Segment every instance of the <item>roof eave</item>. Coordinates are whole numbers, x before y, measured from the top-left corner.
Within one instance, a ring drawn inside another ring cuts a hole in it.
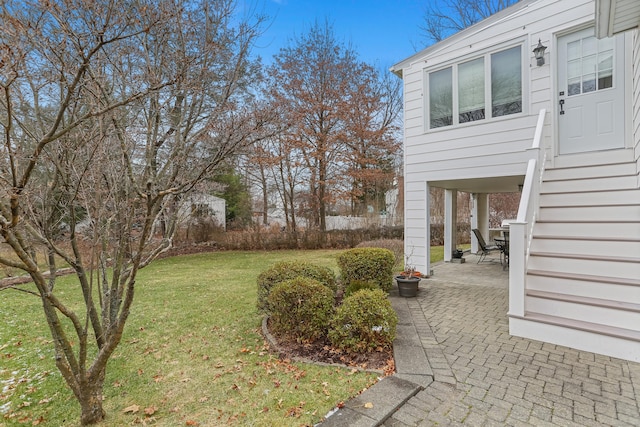
[[[595,0],[595,7],[596,37],[601,38],[611,37],[613,35],[612,28],[614,14],[612,11],[613,4],[611,0]]]
[[[429,52],[438,51],[447,46],[470,34],[478,31],[490,26],[494,23],[520,11],[539,0],[521,0],[516,3],[479,22],[452,35],[443,40],[428,47],[399,62],[391,67],[390,71],[402,78],[402,69],[406,68],[418,59],[429,55]]]

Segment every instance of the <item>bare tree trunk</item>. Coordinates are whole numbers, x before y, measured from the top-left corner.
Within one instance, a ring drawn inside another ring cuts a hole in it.
[[[106,414],[103,408],[103,393],[102,393],[105,374],[104,369],[99,376],[97,381],[86,382],[86,385],[81,388],[78,395],[76,395],[81,407],[81,425],[89,425],[96,424],[104,420]]]
[[[262,187],[263,211],[263,225],[268,225],[268,191],[267,186],[268,184],[267,179],[263,165],[259,165],[260,169],[260,175]]]

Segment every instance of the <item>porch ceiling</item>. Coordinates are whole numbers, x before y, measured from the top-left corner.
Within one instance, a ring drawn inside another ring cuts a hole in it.
[[[519,191],[524,181],[524,175],[520,176],[511,176],[495,177],[468,179],[434,181],[430,181],[428,185],[435,187],[472,193],[488,193],[515,192]]]

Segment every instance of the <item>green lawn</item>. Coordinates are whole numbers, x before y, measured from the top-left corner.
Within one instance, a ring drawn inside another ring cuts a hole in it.
[[[317,251],[239,252],[218,252],[170,258],[155,262],[139,274],[136,300],[122,341],[109,365],[105,389],[105,406],[108,420],[101,426],[146,425],[172,426],[181,425],[210,425],[297,426],[316,423],[332,408],[375,382],[378,376],[347,369],[281,361],[268,351],[259,330],[261,319],[255,308],[257,275],[276,261],[298,259],[311,261],[336,269],[337,250]],[[79,408],[54,364],[51,341],[38,299],[20,292],[5,290],[0,293],[0,427],[18,425],[77,426],[79,418]],[[57,289],[70,298],[76,291],[70,276],[59,282]]]

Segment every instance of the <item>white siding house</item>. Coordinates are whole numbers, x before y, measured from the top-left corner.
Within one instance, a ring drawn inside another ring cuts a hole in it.
[[[512,334],[640,362],[640,33],[640,0],[524,0],[396,64],[392,69],[404,81],[405,207],[405,251],[420,271],[429,271],[429,187],[445,188],[445,261],[450,261],[455,244],[456,195],[458,190],[472,193],[472,226],[488,237],[488,193],[521,191],[521,200],[517,218],[510,222],[509,321]],[[542,59],[535,59],[534,48],[546,46]],[[472,250],[477,250],[477,241],[472,241]]]
[[[220,227],[226,230],[226,201],[219,197],[203,193],[194,193],[189,195],[186,199],[181,202],[178,214],[179,223],[184,224],[194,220],[203,219],[211,220]]]

